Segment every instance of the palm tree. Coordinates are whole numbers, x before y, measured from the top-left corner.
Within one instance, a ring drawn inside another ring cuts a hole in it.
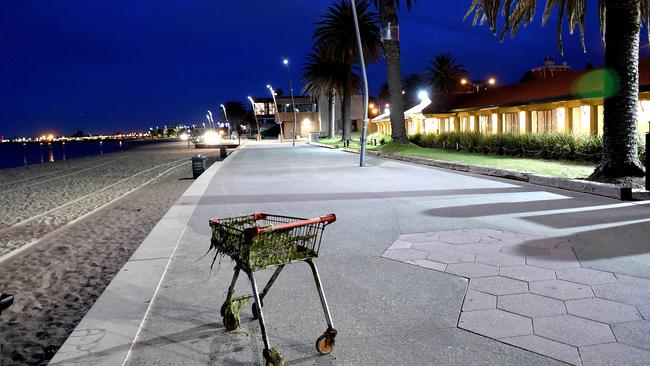
[[[383,83],[380,88],[379,95],[379,101],[383,104],[381,105],[390,104],[390,95],[388,83]]]
[[[402,81],[404,95],[406,99],[406,103],[405,108],[412,106],[419,103],[418,93],[423,90],[428,92],[430,88],[429,83],[425,75],[420,74],[416,73],[412,73],[405,76]]]
[[[329,107],[330,124],[329,133],[329,138],[334,138],[336,130],[335,117],[335,104],[336,96],[342,95],[346,83],[344,78],[340,77],[348,74],[348,65],[336,60],[331,60],[322,56],[320,48],[308,53],[304,71],[301,81],[304,85],[302,92],[316,98],[327,98]],[[350,73],[351,79],[352,92],[358,92],[360,89],[360,81],[358,77],[355,73]]]
[[[598,0],[601,32],[605,41],[605,68],[613,71],[619,77],[619,89],[615,94],[604,96],[603,158],[589,179],[630,186],[639,186],[645,171],[638,157],[637,144],[638,63],[641,22],[648,24],[650,4],[650,0]],[[505,20],[500,36],[501,41],[508,32],[514,36],[522,24],[527,25],[533,21],[538,0],[473,0],[465,18],[474,13],[473,24],[485,21],[496,34],[498,17],[501,10]],[[558,12],[557,33],[558,47],[562,52],[562,25],[565,17],[568,21],[571,33],[577,26],[584,47],[584,27],[587,0],[547,0],[542,19],[543,25],[557,7]]]
[[[314,32],[314,37],[319,47],[321,56],[331,61],[342,63],[345,67],[343,68],[345,73],[340,76],[343,82],[342,95],[343,127],[343,140],[350,139],[351,131],[351,122],[350,115],[352,95],[354,88],[353,64],[358,61],[356,36],[352,6],[349,0],[342,0],[328,8],[328,10],[317,23],[317,27]],[[363,41],[363,49],[365,60],[369,62],[376,62],[379,58],[379,51],[381,46],[376,15],[369,11],[369,5],[367,1],[361,1],[356,3],[360,35]]]
[[[426,70],[428,71],[431,84],[436,92],[440,94],[451,94],[461,90],[461,79],[467,75],[467,72],[462,64],[457,64],[453,57],[447,53],[442,53],[433,57],[430,61],[431,66],[427,67]]]
[[[393,142],[400,144],[407,144],[408,140],[406,134],[403,105],[403,101],[401,79],[400,48],[398,39],[383,39],[383,51],[387,66],[388,81],[390,94],[390,115],[392,135]],[[401,0],[373,0],[373,4],[379,13],[381,23],[384,28],[398,26],[398,19],[397,12],[400,6]],[[405,4],[408,10],[415,4],[416,0],[405,0]]]

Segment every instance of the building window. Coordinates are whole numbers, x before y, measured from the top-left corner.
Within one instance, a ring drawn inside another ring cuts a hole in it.
[[[491,115],[482,115],[480,116],[479,117],[479,131],[484,134],[488,134],[492,133],[493,129],[493,120]]]
[[[519,125],[520,127],[519,118],[519,113],[515,112],[511,113],[505,113],[504,116],[504,128],[503,133],[519,134]]]
[[[557,131],[557,115],[556,110],[551,110],[536,111],[537,122],[537,126],[536,133],[551,133]]]

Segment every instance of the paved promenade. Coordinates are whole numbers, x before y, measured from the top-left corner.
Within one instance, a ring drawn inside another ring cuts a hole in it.
[[[211,256],[203,257],[209,245],[208,219],[260,212],[309,217],[335,212],[339,220],[327,228],[317,262],[338,333],[335,352],[328,356],[318,356],[313,342],[327,328],[308,266],[300,263],[287,266],[265,300],[264,312],[272,345],[282,350],[288,365],[563,365],[646,365],[650,359],[650,207],[646,204],[626,202],[516,182],[370,158],[365,168],[358,168],[358,155],[302,145],[295,147],[266,144],[249,144],[201,177],[163,220],[170,225],[157,227],[125,268],[129,276],[113,282],[126,289],[109,300],[99,301],[56,357],[54,364],[119,364],[136,365],[263,365],[261,335],[249,306],[242,313],[241,328],[225,333],[219,313],[232,273],[232,264],[224,259],[210,271]],[[240,275],[238,293],[251,290]],[[151,270],[136,269],[144,263],[154,263]],[[270,275],[260,274],[258,283]]]

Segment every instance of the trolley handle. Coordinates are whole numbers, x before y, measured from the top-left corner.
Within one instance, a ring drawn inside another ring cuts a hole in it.
[[[323,223],[327,225],[336,221],[336,214],[328,214],[320,217],[307,220],[297,221],[285,224],[277,225],[273,225],[262,227],[258,227],[247,229],[247,236],[251,238],[268,232],[280,230],[286,230],[298,227],[306,226],[312,224]],[[268,214],[259,213],[253,214],[262,217],[266,217]]]

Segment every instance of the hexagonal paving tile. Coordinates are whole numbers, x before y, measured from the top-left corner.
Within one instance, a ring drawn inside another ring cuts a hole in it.
[[[645,304],[643,305],[638,305],[636,306],[638,311],[639,311],[643,318],[647,320],[650,320],[650,304]]]
[[[598,298],[589,298],[585,299],[573,300],[566,301],[567,313],[574,315],[606,323],[618,323],[632,321],[642,319],[634,306],[630,305]]]
[[[647,366],[650,359],[650,351],[644,350],[619,343],[610,343],[583,347],[578,348],[582,359],[583,365],[617,366],[621,365],[630,366]]]
[[[456,263],[473,262],[475,257],[472,253],[459,252],[454,250],[439,250],[430,253],[426,258],[434,261],[447,264]]]
[[[523,257],[506,254],[498,253],[488,253],[490,254],[482,253],[478,253],[476,257],[475,261],[478,262],[496,266],[508,266],[521,265],[525,264],[525,258]]]
[[[636,286],[647,289],[650,289],[650,279],[639,277],[622,274],[618,273],[620,274],[616,274],[616,276],[619,280],[621,282],[629,285]]]
[[[492,309],[496,309],[496,304],[497,298],[496,296],[469,289],[468,288],[462,307],[462,311],[470,311]]]
[[[539,267],[551,269],[556,269],[577,268],[581,267],[581,266],[575,255],[572,251],[567,251],[563,253],[555,253],[545,256],[536,256],[526,257],[526,263],[532,265]]]
[[[471,231],[472,233],[480,236],[483,238],[491,238],[501,240],[503,236],[503,231],[498,229],[472,229]]]
[[[643,288],[638,286],[622,283],[617,283],[593,286],[592,286],[595,296],[611,300],[636,305],[650,304],[650,288]]]
[[[499,276],[495,276],[493,277],[488,277],[472,279],[470,281],[469,287],[475,290],[495,295],[501,295],[523,293],[528,293],[528,284],[525,282]]]
[[[527,335],[523,336],[499,339],[506,343],[537,353],[565,362],[574,365],[580,365],[580,360],[577,348],[575,347],[547,339],[534,335]]]
[[[403,249],[412,248],[410,247],[414,244],[412,242],[401,240],[398,239],[390,245],[389,250],[398,249]]]
[[[422,251],[413,249],[395,249],[393,250],[386,250],[381,256],[385,258],[388,258],[400,261],[410,261],[418,259],[425,259],[427,256],[427,252]]]
[[[501,244],[497,243],[475,243],[473,244],[468,244],[456,245],[456,250],[471,253],[498,253],[501,249]]]
[[[452,244],[464,244],[479,243],[481,239],[480,235],[478,235],[471,233],[462,233],[460,234],[441,235],[439,238],[440,241]]]
[[[455,246],[451,244],[438,242],[439,241],[428,241],[424,242],[417,242],[412,245],[413,249],[421,250],[429,252],[429,253],[439,251],[449,251],[453,250]]]
[[[424,259],[424,260],[417,259],[419,260],[413,260],[414,263],[418,266],[438,271],[443,272],[444,272],[447,266],[446,264],[441,263],[428,260]]]
[[[568,300],[593,297],[593,294],[590,287],[588,286],[561,280],[551,280],[547,281],[530,282],[530,292],[562,300]]]
[[[569,269],[564,269],[556,270],[556,274],[558,279],[589,285],[596,285],[616,282],[617,280],[613,273],[585,268],[571,268]]]
[[[519,266],[502,267],[500,270],[500,275],[511,278],[526,281],[536,281],[554,279],[556,278],[554,271],[552,270],[536,267],[528,265],[521,265]]]
[[[612,329],[618,341],[619,342],[640,348],[650,350],[650,321],[646,320],[644,321],[638,321],[612,325]]]
[[[525,245],[511,245],[507,246],[502,244],[501,253],[519,256],[542,256],[551,254],[550,249],[546,248],[542,248],[534,246]]]
[[[565,306],[562,301],[528,293],[524,294],[504,295],[498,297],[497,308],[529,317],[540,317],[566,314]]]
[[[492,266],[486,264],[478,263],[460,263],[456,264],[449,264],[445,271],[449,273],[469,278],[486,277],[498,275],[499,269],[498,267]]]
[[[615,342],[615,339],[608,325],[580,318],[570,315],[551,316],[550,317],[536,318],[533,319],[535,334],[547,338],[578,347],[603,343]]]
[[[424,232],[422,233],[404,234],[400,235],[399,239],[412,242],[428,241],[437,240],[440,234],[439,232]]]
[[[525,317],[499,310],[493,309],[488,310],[484,310],[465,312],[461,313],[458,325],[460,328],[493,338],[513,337],[523,335],[532,334],[532,329],[531,320]]]

